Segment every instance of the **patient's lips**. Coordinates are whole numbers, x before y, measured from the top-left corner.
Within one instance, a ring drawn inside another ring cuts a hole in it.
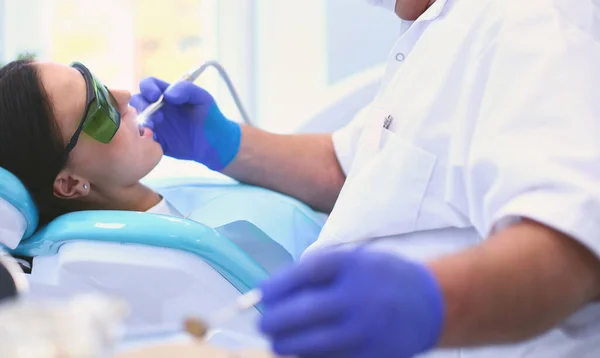
[[[139,132],[141,137],[142,136],[144,138],[151,138],[153,137],[153,133],[152,130],[146,127],[139,127]]]

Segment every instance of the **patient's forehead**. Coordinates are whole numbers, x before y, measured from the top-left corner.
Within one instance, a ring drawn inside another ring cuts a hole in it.
[[[51,104],[55,119],[59,125],[65,144],[69,140],[77,128],[85,110],[86,100],[86,86],[84,78],[79,71],[71,67],[61,64],[49,62],[36,62],[36,66],[38,67],[41,81]]]

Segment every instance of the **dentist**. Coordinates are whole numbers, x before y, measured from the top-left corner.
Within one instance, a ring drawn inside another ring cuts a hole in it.
[[[165,92],[167,105],[151,118],[151,127],[168,156],[197,161],[238,180],[272,189],[295,197],[330,215],[319,238],[298,265],[263,283],[265,312],[259,326],[272,340],[275,353],[303,357],[401,358],[414,357],[530,357],[549,358],[600,357],[600,13],[598,2],[589,0],[373,0],[393,11],[408,24],[391,51],[379,94],[348,126],[330,135],[278,135],[239,125],[223,117],[210,93],[189,83],[180,83]],[[141,94],[131,100],[139,111],[158,98],[169,84],[150,77],[140,84]]]

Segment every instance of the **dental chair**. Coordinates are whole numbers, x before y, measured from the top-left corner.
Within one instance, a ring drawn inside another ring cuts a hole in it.
[[[209,317],[211,313],[253,288],[272,274],[297,260],[302,250],[316,239],[324,219],[319,215],[293,199],[260,188],[199,178],[183,180],[170,179],[164,183],[156,182],[153,187],[183,212],[188,211],[189,219],[148,213],[116,211],[80,211],[60,216],[44,227],[38,227],[38,212],[30,195],[20,181],[8,171],[0,168],[0,241],[13,256],[31,260],[31,272],[27,275],[30,289],[26,296],[30,299],[64,299],[83,293],[99,293],[124,299],[130,307],[130,314],[125,326],[125,341],[131,342],[182,332],[181,324],[188,317]],[[264,347],[266,343],[256,330],[256,320],[260,314],[260,306],[215,331],[209,341],[229,347]]]

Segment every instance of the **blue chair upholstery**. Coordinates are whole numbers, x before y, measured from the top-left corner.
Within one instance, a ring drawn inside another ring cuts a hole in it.
[[[15,207],[24,217],[27,223],[27,228],[24,234],[24,238],[28,238],[34,233],[37,228],[39,220],[39,213],[30,194],[20,180],[10,172],[0,167],[0,197]]]
[[[211,227],[216,228],[242,219],[254,225],[270,238],[289,252],[295,261],[299,260],[304,251],[316,240],[326,220],[326,216],[313,210],[305,204],[295,199],[277,192],[254,186],[225,181],[204,180],[197,178],[170,178],[166,180],[156,180],[148,181],[148,185],[165,197],[178,211],[192,219]]]
[[[239,291],[244,292],[254,287],[274,269],[265,263],[260,264],[240,247],[223,235],[220,231],[228,235],[239,236],[240,230],[232,230],[233,226],[242,227],[246,233],[252,233],[260,238],[257,242],[261,248],[270,249],[265,244],[269,239],[262,231],[246,222],[239,221],[215,230],[195,221],[147,213],[115,211],[86,211],[70,213],[60,217],[36,232],[39,220],[38,211],[31,196],[19,179],[7,170],[0,168],[0,197],[16,208],[26,218],[27,228],[20,245],[15,250],[9,250],[12,254],[31,257],[55,255],[64,243],[84,239],[94,241],[139,244],[176,249],[192,253],[208,263],[234,285]],[[280,257],[286,258],[283,250],[275,244],[271,251],[277,253],[279,262],[284,263]]]
[[[245,292],[257,286],[260,281],[268,277],[267,271],[246,253],[216,230],[191,220],[162,215],[127,211],[81,211],[63,215],[38,231],[30,238],[22,242],[12,253],[16,255],[34,257],[55,255],[64,243],[85,240],[126,244],[139,244],[185,251],[193,254],[209,264],[241,292]]]
[[[10,252],[16,255],[33,257],[55,255],[64,243],[81,240],[138,244],[175,249],[192,253],[212,266],[242,292],[255,286],[258,282],[285,265],[297,260],[306,247],[316,239],[323,222],[320,217],[304,204],[283,195],[260,188],[233,183],[205,183],[201,180],[177,179],[156,183],[152,186],[178,207],[192,212],[191,218],[197,221],[137,212],[107,211],[86,211],[70,213],[62,216],[36,232],[39,218],[33,199],[18,178],[0,167],[0,196],[17,209],[26,218],[27,226],[20,245]]]
[[[38,213],[31,197],[25,188],[15,176],[5,171],[1,171],[0,195],[14,215],[22,214],[26,219],[20,244],[10,251],[14,255],[34,258],[29,281],[36,295],[64,297],[79,292],[98,291],[117,295],[127,300],[133,308],[132,320],[127,324],[128,336],[138,336],[150,331],[162,332],[170,325],[176,324],[188,313],[199,315],[205,314],[220,304],[252,289],[275,272],[297,260],[305,248],[316,239],[324,221],[323,217],[295,199],[265,189],[233,183],[206,182],[201,178],[181,180],[175,179],[151,185],[182,213],[191,215],[189,219],[149,213],[125,211],[79,211],[60,216],[44,227],[38,228]],[[234,332],[254,334],[253,317],[248,317],[234,324]],[[255,313],[259,314],[262,308],[258,304]]]
[[[271,275],[280,270],[294,261],[292,255],[284,247],[269,236],[255,225],[245,220],[239,220],[216,228],[215,230],[223,235],[236,245],[253,259]]]

